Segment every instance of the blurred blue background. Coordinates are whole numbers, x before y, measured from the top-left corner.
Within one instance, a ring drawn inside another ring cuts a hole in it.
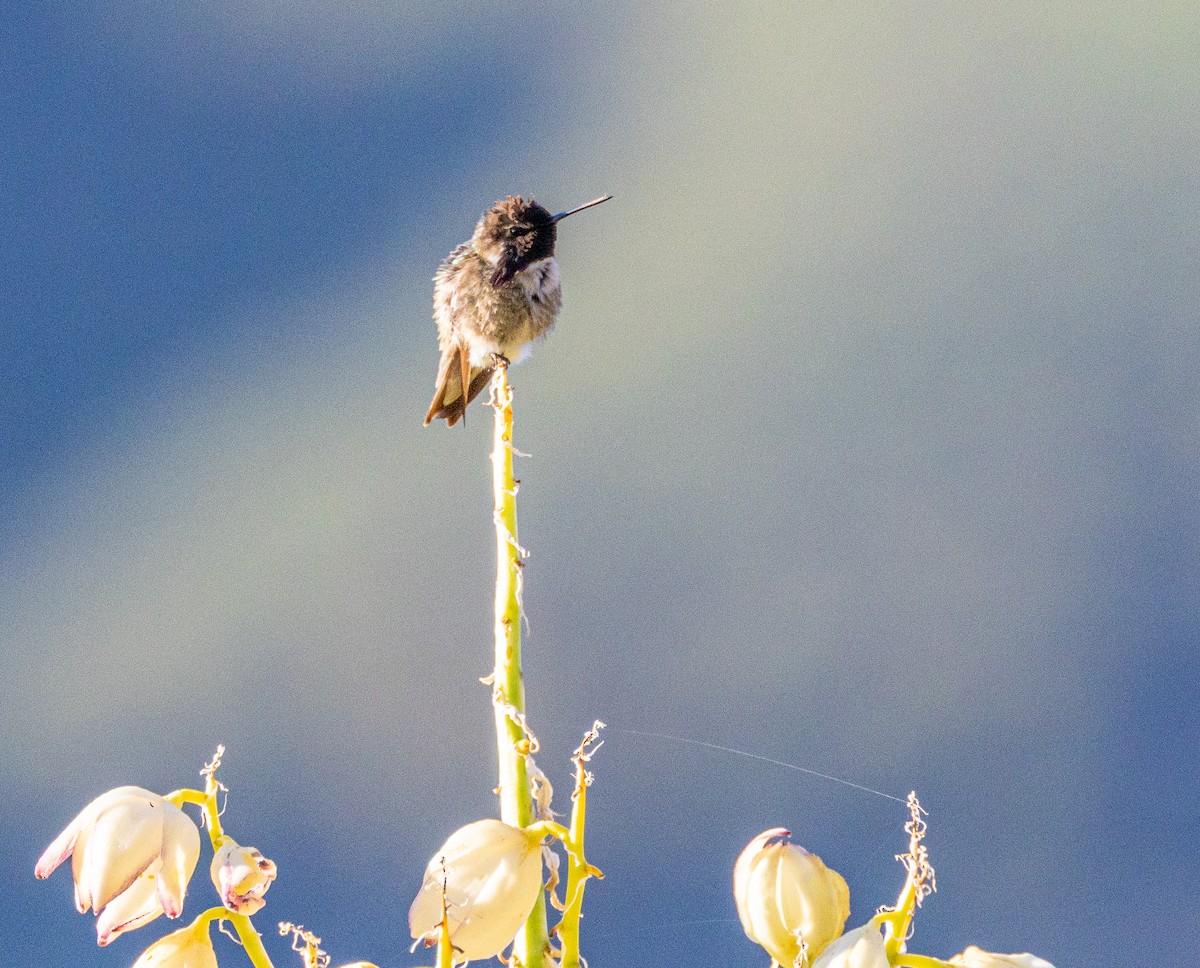
[[[1193,964],[1197,889],[1200,367],[1200,15],[1185,3],[564,4],[85,0],[5,8],[0,109],[0,590],[4,948],[13,964],[127,966],[167,921],[95,949],[93,919],[74,915],[67,872],[36,883],[34,859],[85,802],[119,783],[167,790],[191,784],[218,742],[226,743],[227,830],[280,863],[262,929],[286,918],[314,929],[338,963],[414,966],[404,918],[426,860],[453,828],[494,811],[488,672],[492,569],[487,410],[473,410],[467,431],[421,427],[436,368],[430,276],[493,199],[521,191],[557,210],[611,191],[617,200],[564,224],[559,247],[566,305],[555,334],[515,373],[526,577],[529,710],[565,811],[570,752],[596,717],[611,725],[595,764],[589,856],[609,877],[588,889],[583,948],[592,965],[765,965],[736,922],[729,887],[733,859],[754,833],[781,824],[848,878],[857,924],[898,892],[904,809],[894,802],[767,764],[633,732],[663,732],[776,758],[925,803],[939,890],[919,916],[913,948],[944,958],[971,943],[1072,964]],[[185,915],[213,903],[202,866]],[[282,940],[267,938],[276,965],[296,964]],[[247,963],[222,940],[222,966]]]

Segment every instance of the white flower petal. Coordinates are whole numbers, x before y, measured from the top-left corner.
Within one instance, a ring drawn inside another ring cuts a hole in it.
[[[745,904],[749,895],[749,885],[752,869],[761,856],[762,849],[766,844],[779,839],[786,841],[790,836],[790,831],[784,828],[772,828],[755,837],[740,854],[735,864],[733,893],[739,918],[748,935],[758,943],[749,926],[754,916]]]
[[[235,913],[253,915],[265,906],[264,895],[277,875],[276,865],[254,848],[241,846],[227,836],[214,855],[210,868],[210,875],[224,906]]]
[[[35,876],[40,879],[46,878],[65,860],[72,855],[79,832],[78,820],[71,823],[47,848],[40,857],[35,866]]]
[[[409,910],[410,931],[415,938],[430,936],[441,923],[444,886],[452,942],[469,961],[494,957],[510,944],[530,913],[542,887],[540,837],[492,818],[469,824],[455,832],[429,862],[422,887]]]
[[[96,927],[101,945],[125,931],[140,926],[164,912],[173,918],[181,912],[186,887],[199,856],[200,841],[197,827],[181,810],[161,796],[139,787],[127,786],[112,790],[93,800],[49,846],[34,868],[37,876],[46,876],[71,856],[76,905],[80,911],[94,910],[101,916]]]
[[[163,810],[151,801],[130,798],[116,803],[101,813],[93,824],[85,846],[80,852],[83,856],[80,879],[97,912],[131,885],[161,854],[163,833]]]
[[[104,947],[121,934],[143,926],[164,913],[158,894],[158,878],[156,874],[157,862],[124,892],[104,907],[97,920],[97,944]]]
[[[88,804],[68,825],[43,853],[35,866],[35,876],[43,879],[49,876],[73,852],[79,832],[92,824],[97,816],[110,805],[129,796],[143,795],[149,797],[155,796],[140,787],[127,786],[108,791]]]
[[[209,923],[201,925],[193,924],[163,937],[146,949],[131,968],[219,968],[209,935]]]
[[[161,856],[162,866],[158,881],[158,895],[165,914],[170,918],[178,917],[182,910],[188,884],[197,864],[200,853],[200,836],[196,824],[180,809],[169,803],[164,803],[164,833]]]
[[[92,908],[92,900],[87,883],[83,877],[86,846],[91,834],[92,827],[90,822],[81,827],[78,831],[71,856],[76,908],[81,913],[85,913]]]
[[[813,964],[813,968],[889,968],[884,939],[880,929],[876,924],[869,923],[843,935],[828,946]]]
[[[776,962],[790,966],[799,961],[803,950],[810,962],[841,932],[849,913],[849,890],[842,876],[826,866],[819,857],[790,842],[789,833],[782,828],[773,828],[753,839],[739,857],[734,870],[734,892],[739,918],[748,937],[766,949]]]
[[[950,964],[964,968],[1055,968],[1050,962],[1029,953],[1001,954],[985,951],[975,946],[971,946],[949,960]]]

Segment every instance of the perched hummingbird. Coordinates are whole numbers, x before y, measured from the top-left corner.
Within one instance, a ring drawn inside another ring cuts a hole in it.
[[[479,221],[470,240],[454,249],[440,265],[434,277],[434,315],[441,354],[435,393],[424,422],[427,427],[435,418],[444,418],[450,427],[465,416],[466,407],[488,383],[498,361],[517,363],[527,355],[531,343],[550,332],[562,304],[557,262],[554,257],[557,223],[565,217],[611,199],[608,195],[553,216],[533,199],[510,196],[493,204]]]

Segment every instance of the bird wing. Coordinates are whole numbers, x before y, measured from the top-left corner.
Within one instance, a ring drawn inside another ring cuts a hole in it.
[[[450,426],[458,420],[462,394],[462,370],[464,364],[469,367],[464,344],[457,340],[444,349],[441,355],[434,394],[430,407],[425,418],[424,425],[428,426],[434,419],[445,416]]]

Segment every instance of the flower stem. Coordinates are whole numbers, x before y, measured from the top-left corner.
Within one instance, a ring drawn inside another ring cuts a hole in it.
[[[507,364],[499,361],[492,380],[493,405],[495,409],[493,459],[494,518],[497,546],[497,571],[495,601],[495,664],[492,681],[497,741],[500,806],[501,820],[514,826],[525,828],[536,819],[529,777],[524,756],[528,749],[528,739],[519,719],[526,712],[520,648],[521,601],[520,588],[524,555],[517,538],[516,487],[513,468],[513,429],[512,390],[507,378]],[[548,944],[547,921],[544,896],[540,896],[514,946],[514,957],[523,968],[543,968]]]
[[[587,769],[587,763],[597,747],[592,746],[598,738],[602,723],[597,722],[576,751],[574,758],[576,771],[571,820],[567,841],[568,872],[564,908],[561,920],[555,929],[561,948],[561,968],[580,968],[580,924],[585,883],[589,877],[603,877],[601,872],[587,863],[584,851],[587,789],[591,781],[591,775]]]
[[[913,876],[910,872],[894,908],[876,915],[874,920],[885,928],[885,949],[890,960],[901,956],[904,941],[908,938],[918,897]]]
[[[194,804],[201,807],[206,821],[204,825],[208,832],[214,850],[219,849],[221,841],[224,837],[219,814],[219,809],[216,797],[218,791],[214,788],[204,792],[192,789],[183,789],[172,791],[163,798],[177,806],[181,806],[186,803]]]
[[[242,943],[247,956],[255,968],[274,968],[259,935],[248,916],[231,912],[226,910],[222,918],[232,924]]]
[[[905,953],[898,955],[897,959],[891,962],[892,965],[904,968],[951,968],[948,962],[929,956]]]
[[[219,746],[215,756],[202,773],[205,779],[205,790],[183,789],[168,794],[166,798],[177,806],[187,803],[198,804],[203,808],[207,828],[214,851],[219,850],[225,837],[221,823],[218,797],[224,788],[216,779],[216,772],[224,752],[224,746]],[[259,935],[248,916],[235,913],[223,907],[214,907],[203,913],[195,922],[218,920],[227,922],[234,927],[246,953],[254,968],[274,968]]]
[[[200,774],[206,779],[204,792],[193,789],[180,789],[167,794],[165,798],[176,806],[181,806],[185,803],[195,804],[202,807],[213,850],[219,850],[224,837],[220,817],[220,807],[218,803],[218,794],[226,789],[216,780],[216,771],[222,760],[225,750],[224,745],[218,745],[214,758],[205,767]]]
[[[896,965],[902,957],[925,957],[905,955],[903,948],[910,935],[915,912],[925,898],[936,891],[936,873],[929,859],[928,850],[922,842],[928,828],[923,818],[925,812],[921,807],[915,792],[910,792],[906,802],[911,816],[904,829],[909,835],[909,851],[897,857],[906,869],[906,880],[894,907],[880,912],[874,919],[885,930],[885,950],[891,964]],[[933,962],[923,963],[928,967]]]
[[[233,925],[246,953],[254,968],[273,968],[272,963],[263,945],[248,916],[236,914],[223,907],[212,907],[199,915],[192,923],[192,927],[197,928],[203,925],[206,929],[212,921],[224,921]]]
[[[455,968],[454,957],[454,950],[450,934],[450,927],[444,888],[442,894],[442,918],[439,927],[437,946],[436,968]]]

